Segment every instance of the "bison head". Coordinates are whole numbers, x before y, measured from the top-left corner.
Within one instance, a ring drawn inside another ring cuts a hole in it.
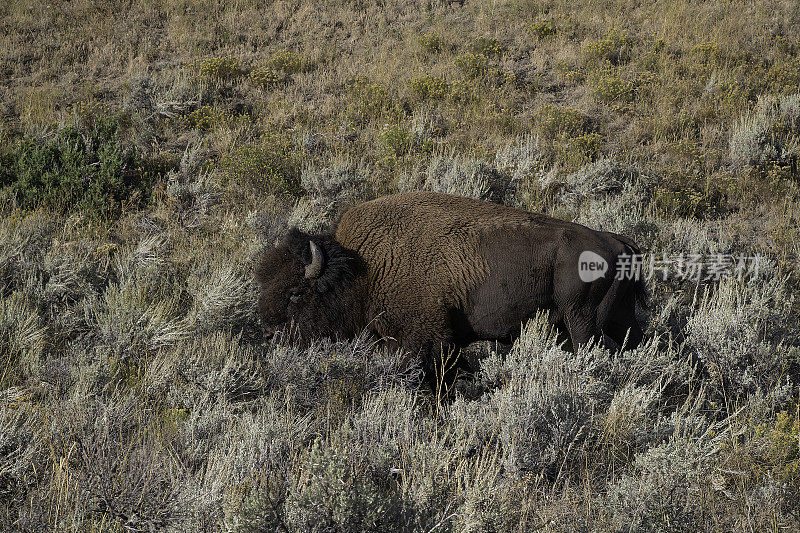
[[[361,266],[357,255],[341,246],[329,236],[312,236],[292,228],[284,242],[264,254],[256,267],[255,278],[260,286],[259,309],[265,336],[270,337],[277,331],[293,323],[301,339],[306,341],[319,336],[353,336],[357,327],[355,281]]]

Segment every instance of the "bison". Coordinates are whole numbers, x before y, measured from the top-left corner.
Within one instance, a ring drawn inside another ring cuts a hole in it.
[[[345,212],[332,235],[310,235],[293,228],[283,243],[263,254],[256,267],[255,278],[260,286],[259,309],[265,334],[270,337],[278,328],[293,322],[301,339],[324,337],[352,338],[366,328],[412,352],[428,354],[442,346],[455,349],[477,340],[511,341],[520,333],[521,325],[540,310],[549,310],[550,321],[567,332],[573,346],[584,345],[594,338],[619,345],[636,346],[643,336],[635,315],[635,300],[644,295],[642,281],[628,276],[615,276],[620,255],[641,253],[635,243],[624,236],[593,230],[578,224],[496,204],[434,192],[411,192],[385,196],[353,207]]]

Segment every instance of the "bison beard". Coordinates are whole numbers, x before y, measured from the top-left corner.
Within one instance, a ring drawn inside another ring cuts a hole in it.
[[[383,197],[351,208],[344,214],[333,235],[312,236],[293,229],[283,243],[264,254],[256,268],[255,277],[260,286],[259,310],[266,335],[292,322],[303,341],[326,336],[350,339],[366,328],[410,352],[420,354],[429,369],[434,356],[479,340],[511,341],[519,334],[523,323],[541,309],[550,310],[550,320],[568,334],[572,346],[587,344],[592,338],[618,346],[636,347],[643,335],[635,316],[635,301],[644,299],[643,284],[638,279],[616,279],[617,257],[640,252],[629,238],[541,215],[486,202],[431,192],[414,192]],[[579,255],[588,250],[609,268],[604,275],[590,281],[581,280],[578,269]]]

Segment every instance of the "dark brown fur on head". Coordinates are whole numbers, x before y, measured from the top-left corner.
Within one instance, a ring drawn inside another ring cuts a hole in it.
[[[330,235],[313,236],[292,228],[283,243],[268,251],[262,256],[255,269],[255,279],[260,286],[258,306],[265,335],[268,336],[292,323],[301,339],[306,342],[316,337],[351,337],[364,325],[360,324],[358,309],[353,309],[359,299],[355,293],[358,289],[357,279],[362,267],[357,254],[342,247]],[[312,239],[322,252],[323,266],[319,277],[306,278],[306,266],[312,264],[312,253],[310,243]]]

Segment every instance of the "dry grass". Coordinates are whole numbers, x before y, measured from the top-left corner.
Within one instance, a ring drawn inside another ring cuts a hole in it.
[[[29,2],[8,0],[0,9],[0,529],[28,531],[371,531],[774,530],[799,528],[800,468],[800,324],[797,319],[798,205],[800,17],[792,2],[681,1],[655,3],[500,0],[495,2],[254,2]],[[296,348],[289,338],[263,344],[255,311],[251,269],[254,259],[292,224],[322,232],[346,206],[394,191],[421,188],[443,190],[536,210],[631,236],[651,253],[763,253],[769,264],[759,277],[719,283],[653,279],[647,342],[635,351],[613,354],[599,348],[564,353],[539,317],[511,348],[471,346],[476,374],[458,382],[447,400],[425,390],[415,366],[369,338]],[[133,151],[141,163],[114,213],[63,208],[40,189],[41,207],[19,208],[20,175],[39,164],[18,147],[47,145],[72,125],[86,136],[100,119],[113,120],[119,132],[101,141]]]

